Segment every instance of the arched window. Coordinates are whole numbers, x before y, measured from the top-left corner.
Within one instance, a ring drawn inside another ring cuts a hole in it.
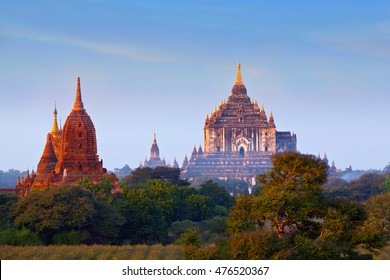
[[[268,149],[268,146],[265,146],[265,150],[267,153]]]
[[[80,131],[79,136],[79,138],[82,138],[82,133]]]

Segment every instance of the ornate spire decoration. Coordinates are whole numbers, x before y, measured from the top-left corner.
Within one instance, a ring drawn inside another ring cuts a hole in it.
[[[156,134],[154,131],[154,136],[150,152],[150,159],[159,159],[159,149],[156,139]]]
[[[74,104],[73,111],[85,111],[82,100],[81,95],[80,78],[79,76],[77,79],[76,97]]]
[[[241,73],[241,69],[240,62],[239,60],[238,65],[236,80],[235,85],[243,85],[243,83]]]
[[[201,145],[200,143],[198,150],[198,156],[204,155],[203,154],[203,150]]]
[[[56,135],[60,132],[59,131],[57,120],[57,115],[56,102],[55,105],[54,114],[53,112],[54,116],[54,117],[51,133],[52,135]]]
[[[273,114],[271,110],[269,120],[269,126],[272,127],[276,127],[275,124]]]
[[[174,157],[173,164],[172,163],[172,168],[180,168],[176,159],[176,157]]]

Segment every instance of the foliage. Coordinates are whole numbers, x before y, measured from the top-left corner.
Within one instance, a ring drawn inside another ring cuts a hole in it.
[[[313,156],[289,152],[275,155],[273,159],[274,166],[268,173],[259,176],[259,181],[262,185],[262,191],[260,195],[244,196],[238,197],[235,204],[231,210],[228,224],[231,235],[228,241],[229,253],[229,258],[259,258],[282,259],[346,259],[369,258],[373,255],[357,253],[356,249],[362,247],[375,254],[384,244],[382,231],[367,219],[367,215],[363,206],[355,202],[344,200],[327,200],[323,195],[321,186],[326,182],[326,167],[322,161],[318,160]]]
[[[183,253],[185,257],[186,260],[208,260],[217,259],[217,254],[218,254],[217,250],[217,246],[213,243],[208,243],[210,244],[197,245],[199,246],[188,244],[190,245],[184,245]]]
[[[357,180],[352,180],[346,189],[346,192],[344,192],[344,197],[355,201],[362,202],[366,201],[367,199],[380,193],[381,193],[381,187],[385,179],[384,175],[381,175],[373,173],[367,173],[363,175]]]
[[[67,245],[77,245],[81,244],[83,240],[85,240],[88,234],[86,231],[82,231],[82,232],[74,230],[63,232],[62,232],[54,234],[52,238],[52,243],[54,244]]]
[[[228,222],[227,222],[230,233],[234,233],[244,231],[251,231],[263,227],[264,223],[264,220],[259,210],[260,204],[258,196],[252,196],[238,196],[235,203],[230,211]]]
[[[176,241],[177,243],[181,243],[177,241],[181,235],[188,232],[193,229],[198,227],[198,223],[187,219],[186,220],[178,221],[173,222],[169,228],[168,229],[168,233],[169,237]]]
[[[390,192],[390,175],[386,175],[384,180],[380,187],[381,191],[384,193]]]
[[[383,172],[388,173],[390,173],[390,163],[389,163],[384,167]]]
[[[115,237],[120,226],[124,222],[118,211],[104,201],[100,201],[94,200],[91,192],[78,186],[67,186],[59,188],[49,188],[42,190],[31,191],[28,195],[20,199],[15,208],[15,217],[14,224],[19,227],[23,226],[38,233],[47,244],[57,240],[62,240],[64,235],[69,232],[76,231],[82,236],[86,238],[83,242],[91,243],[102,242],[108,242],[108,239]]]
[[[78,181],[78,185],[84,187],[89,190],[94,194],[96,198],[100,199],[104,199],[108,201],[111,201],[111,193],[115,186],[114,185],[114,179],[110,176],[105,174],[97,184],[94,184],[90,178],[86,177]]]
[[[283,243],[279,239],[276,233],[261,229],[258,230],[241,232],[239,233],[234,233],[230,236],[228,241],[229,247],[228,257],[231,259],[252,260],[259,259],[271,259],[274,254],[284,248]]]
[[[93,212],[93,206],[91,193],[79,187],[64,187],[62,188],[48,188],[44,190],[31,192],[26,196],[20,199],[15,210],[16,218],[14,223],[18,226],[25,226],[40,233],[45,232],[84,228],[90,223]]]
[[[189,182],[185,180],[180,179],[180,172],[181,172],[179,168],[172,168],[163,166],[159,166],[153,169],[148,167],[142,168],[137,168],[128,176],[127,176],[122,180],[127,186],[137,188],[144,186],[144,183],[152,179],[158,179],[164,182],[168,182],[174,185],[181,186],[188,186]]]
[[[36,245],[43,245],[43,243],[37,233],[30,230],[24,227],[20,229],[17,229],[13,227],[10,227],[0,230],[0,245],[11,245],[15,246]]]
[[[348,186],[348,182],[338,177],[330,177],[326,180],[328,181],[323,185],[323,189],[329,189],[340,188],[344,188]]]
[[[7,228],[11,226],[13,221],[13,214],[12,212],[17,202],[18,198],[16,194],[4,193],[0,193],[0,229]]]
[[[369,221],[375,223],[380,228],[381,228],[386,236],[387,241],[390,241],[390,192],[386,192],[386,193],[375,196],[371,198],[365,202],[365,207],[368,213]]]
[[[227,208],[231,207],[234,201],[233,197],[229,195],[229,194],[225,189],[225,188],[216,183],[211,180],[209,180],[200,185],[199,194],[204,196],[208,198],[207,202],[210,208],[214,209],[216,205],[224,206]]]
[[[228,195],[224,189],[214,183],[206,187],[204,191],[209,193],[202,195],[199,190],[186,186],[178,186],[166,181],[158,180],[148,180],[143,183],[141,188],[123,188],[123,192],[114,197],[113,204],[120,212],[122,216],[126,217],[126,221],[122,227],[118,240],[122,240],[123,243],[136,244],[150,244],[158,242],[166,243],[178,238],[179,229],[171,226],[176,222],[175,226],[179,226],[177,222],[187,220],[193,222],[198,222],[215,217],[215,212],[223,213],[226,212],[225,199]],[[225,203],[221,206],[217,203]],[[222,200],[217,197],[221,196]]]
[[[324,211],[324,200],[321,187],[326,181],[327,167],[325,163],[312,155],[306,155],[290,152],[273,156],[273,168],[267,173],[263,175],[259,175],[259,181],[262,185],[262,193],[259,199],[259,209],[263,219],[269,220],[273,229],[279,237],[289,230],[316,230],[313,220],[321,216]]]

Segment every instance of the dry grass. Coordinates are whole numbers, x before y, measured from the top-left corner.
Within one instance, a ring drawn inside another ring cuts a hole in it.
[[[135,246],[127,245],[120,246],[100,245],[93,245],[89,246],[85,245],[75,246],[62,245],[54,246],[0,246],[0,259],[3,260],[178,260],[183,259],[182,246],[176,245],[170,245],[164,246],[160,244],[155,245],[139,245]]]

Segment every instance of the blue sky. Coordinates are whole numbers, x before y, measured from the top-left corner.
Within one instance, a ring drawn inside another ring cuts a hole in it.
[[[53,108],[56,100],[59,117],[64,123],[73,106],[77,76],[81,76],[81,86],[84,105],[96,128],[99,154],[108,170],[128,164],[134,168],[148,155],[155,130],[161,154],[170,163],[175,155],[180,165],[185,153],[190,154],[194,144],[203,144],[204,117],[229,95],[235,80],[237,60],[241,61],[242,74],[249,96],[265,106],[268,115],[272,110],[278,131],[294,131],[298,137],[298,149],[304,153],[327,153],[329,159],[335,161],[337,167],[344,169],[351,164],[354,169],[382,169],[390,160],[390,108],[390,3],[386,1],[286,1],[224,1],[220,0],[194,1],[109,1],[101,0],[35,1],[1,0],[0,6],[0,170],[36,168],[46,141],[46,133],[51,129]]]

